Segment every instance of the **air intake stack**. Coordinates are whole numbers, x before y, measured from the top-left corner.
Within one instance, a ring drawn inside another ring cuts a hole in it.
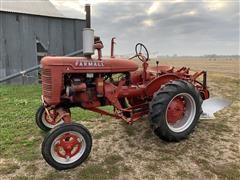
[[[94,54],[94,31],[95,30],[91,29],[91,13],[90,4],[86,4],[85,6],[86,18],[86,28],[83,29],[83,52],[84,56],[89,57]]]

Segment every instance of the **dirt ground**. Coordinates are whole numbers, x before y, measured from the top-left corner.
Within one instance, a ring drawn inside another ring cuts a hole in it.
[[[239,71],[240,61],[235,59],[219,60],[199,59],[195,60],[191,59],[184,60],[180,59],[160,59],[160,64],[171,65],[178,67],[185,66],[189,67],[194,70],[208,70],[208,84],[210,91],[212,97],[217,96],[223,97],[232,101],[231,106],[217,113],[215,119],[209,120],[200,120],[194,132],[185,140],[178,143],[168,143],[163,141],[156,137],[149,127],[149,123],[146,116],[132,125],[128,125],[121,121],[104,116],[98,116],[87,121],[81,121],[91,131],[93,138],[93,149],[88,159],[80,166],[74,169],[60,172],[53,169],[43,160],[40,154],[40,145],[37,147],[39,154],[37,158],[30,161],[18,160],[14,158],[0,158],[0,179],[127,179],[229,179],[240,179],[240,103],[239,84],[240,80]],[[30,138],[42,138],[39,132],[39,137],[35,135]]]

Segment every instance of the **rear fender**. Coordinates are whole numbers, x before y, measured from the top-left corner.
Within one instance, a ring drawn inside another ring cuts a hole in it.
[[[161,86],[172,80],[180,79],[181,78],[174,74],[165,74],[163,75],[162,75],[158,77],[151,81],[147,84],[145,92],[147,96],[153,96],[154,93],[159,90]]]

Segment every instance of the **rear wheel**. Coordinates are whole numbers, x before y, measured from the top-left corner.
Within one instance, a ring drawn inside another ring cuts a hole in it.
[[[158,136],[162,139],[168,141],[179,141],[187,137],[193,130],[196,125],[202,111],[201,107],[202,99],[198,91],[195,86],[188,82],[183,80],[176,80],[167,84],[157,92],[156,92],[150,105],[150,120],[155,133]]]
[[[82,163],[89,155],[91,150],[92,144],[92,138],[90,132],[83,125],[74,123],[70,123],[72,124],[62,124],[58,126],[49,132],[45,138],[42,144],[42,154],[47,163],[53,167],[58,170],[62,170],[74,168]]]

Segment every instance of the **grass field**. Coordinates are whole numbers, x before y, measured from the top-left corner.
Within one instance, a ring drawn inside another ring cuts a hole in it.
[[[43,159],[40,152],[40,145],[44,137],[44,133],[38,129],[34,122],[34,118],[36,110],[41,103],[40,100],[41,89],[40,85],[12,86],[0,85],[0,92],[0,179],[93,179],[200,179],[240,179],[240,114],[239,110],[240,106],[239,85],[240,80],[239,75],[239,60],[217,60],[215,61],[206,59],[190,60],[170,60],[162,59],[159,63],[177,66],[188,66],[195,70],[204,69],[208,70],[208,83],[211,95],[224,97],[232,101],[231,106],[216,114],[216,119],[210,120],[201,120],[194,132],[188,139],[177,143],[167,143],[157,138],[150,129],[147,117],[144,117],[139,121],[132,125],[128,125],[119,120],[78,109],[72,109],[72,116],[75,121],[80,122],[88,128],[92,134],[93,138],[93,148],[89,158],[80,166],[71,170],[59,172],[50,167]]]

